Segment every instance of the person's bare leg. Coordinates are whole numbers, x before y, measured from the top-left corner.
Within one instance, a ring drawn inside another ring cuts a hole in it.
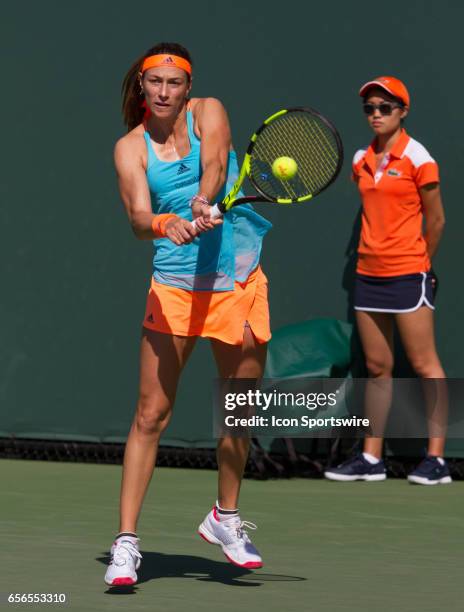
[[[434,313],[429,307],[422,307],[413,312],[397,314],[396,321],[399,333],[408,358],[417,375],[424,379],[435,379],[429,381],[425,380],[423,384],[427,413],[429,432],[429,438],[428,455],[443,457],[445,443],[448,414],[448,397],[446,381],[446,377],[436,350],[434,331]]]
[[[260,379],[263,375],[266,358],[267,344],[259,344],[250,328],[246,327],[244,331],[244,340],[242,346],[236,346],[213,340],[211,342],[220,378],[243,378]],[[218,472],[218,503],[222,509],[237,509],[241,482],[249,451],[249,439],[227,436],[219,440],[217,450]]]
[[[175,336],[151,331],[144,328],[141,341],[140,362],[140,379],[139,396],[136,413],[128,437],[124,457],[120,503],[120,532],[136,532],[138,518],[146,491],[153,474],[160,436],[169,423],[176,393],[179,376],[194,346],[196,338]]]
[[[375,436],[366,437],[364,443],[364,452],[368,453],[379,459],[382,455],[383,437],[378,434],[383,433],[391,404],[392,394],[392,373],[394,360],[393,349],[393,319],[390,313],[383,313],[356,311],[357,326],[364,352],[369,379],[366,383],[365,396],[365,416],[374,426]]]

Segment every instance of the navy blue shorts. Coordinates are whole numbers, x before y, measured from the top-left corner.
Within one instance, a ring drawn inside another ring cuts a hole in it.
[[[433,273],[429,272],[390,277],[378,277],[356,274],[354,297],[354,310],[392,313],[413,312],[422,306],[426,306],[434,310],[434,298],[432,286]]]

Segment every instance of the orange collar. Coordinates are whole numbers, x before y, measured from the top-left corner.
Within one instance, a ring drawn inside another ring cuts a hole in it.
[[[398,159],[402,157],[404,151],[410,139],[410,138],[403,127],[398,138],[389,153],[390,157],[394,157]],[[375,146],[376,142],[376,139],[375,137],[369,146],[365,156],[365,162],[371,171],[374,176],[376,169]]]
[[[399,159],[401,158],[406,147],[410,139],[406,132],[404,128],[402,128],[401,132],[397,140],[394,144],[392,148],[389,153],[391,157],[394,157]]]

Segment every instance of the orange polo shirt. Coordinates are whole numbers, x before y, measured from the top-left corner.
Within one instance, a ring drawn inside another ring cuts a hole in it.
[[[419,188],[427,184],[439,182],[438,166],[425,148],[417,141],[409,137],[404,128],[390,152],[386,154],[379,168],[376,171],[375,146],[375,139],[368,148],[357,151],[353,160],[353,178],[357,183],[362,201],[362,218],[361,235],[358,248],[357,273],[373,276],[395,276],[428,271],[431,266],[427,251],[427,246],[422,232],[423,210]]]

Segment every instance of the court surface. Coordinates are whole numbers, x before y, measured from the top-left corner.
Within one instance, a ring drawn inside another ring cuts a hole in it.
[[[139,585],[130,590],[109,589],[103,581],[108,551],[117,528],[117,508],[121,468],[117,466],[0,460],[2,490],[0,510],[0,593],[66,593],[70,603],[66,606],[55,604],[3,605],[1,609],[59,609],[103,612],[107,610],[218,611],[358,611],[462,611],[463,514],[464,482],[438,487],[414,487],[399,479],[380,483],[338,483],[316,480],[245,481],[242,489],[241,518],[257,523],[259,529],[251,534],[264,559],[265,568],[252,572],[229,565],[219,548],[205,543],[196,533],[196,528],[215,500],[216,472],[163,468],[156,471],[144,507],[139,529],[143,559]]]

